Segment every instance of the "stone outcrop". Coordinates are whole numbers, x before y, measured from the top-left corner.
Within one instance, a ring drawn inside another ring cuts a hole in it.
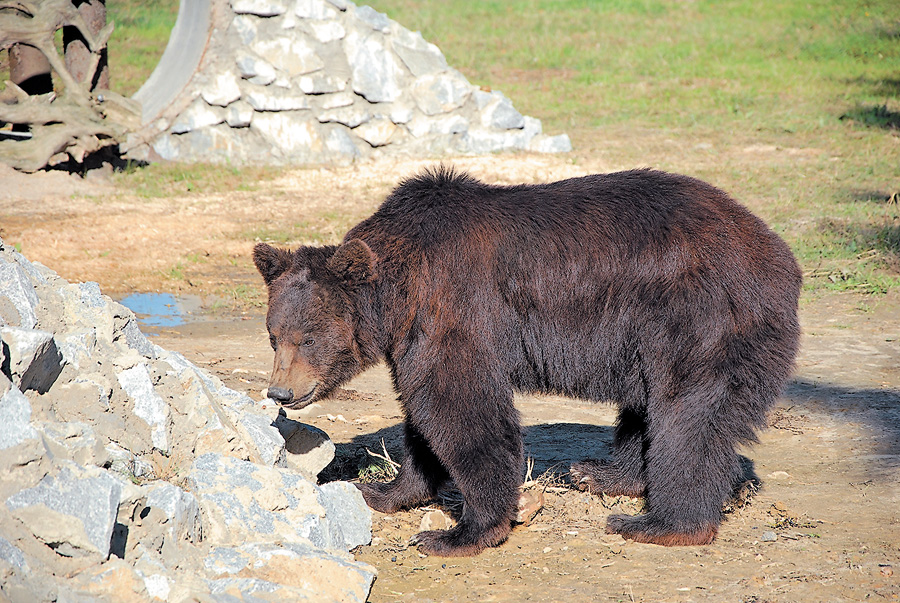
[[[135,98],[145,103],[144,127],[130,142],[132,157],[240,163],[346,163],[362,157],[397,154],[412,155],[477,154],[508,150],[555,152],[572,150],[567,135],[544,136],[540,120],[522,115],[501,92],[481,89],[469,83],[461,73],[449,66],[441,51],[416,32],[411,32],[374,9],[343,0],[201,0],[214,15],[205,52],[196,58],[199,65],[182,89],[164,103],[156,98],[169,83],[155,73]],[[178,23],[169,47],[196,47],[175,37],[193,42],[200,33],[184,34]],[[177,59],[164,56],[158,69],[171,72]]]
[[[0,600],[25,601],[275,600],[320,601],[365,601],[375,576],[375,568],[356,561],[348,551],[371,540],[371,515],[355,486],[340,482],[318,485],[315,477],[333,458],[334,446],[323,432],[296,422],[231,389],[178,354],[156,346],[141,334],[131,311],[103,295],[95,283],[70,284],[45,267],[32,262],[0,243]]]

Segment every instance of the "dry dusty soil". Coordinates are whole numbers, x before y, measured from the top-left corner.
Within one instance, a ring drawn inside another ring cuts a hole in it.
[[[898,601],[900,597],[900,295],[805,294],[801,306],[803,341],[797,369],[757,445],[741,451],[757,476],[759,489],[745,505],[729,510],[717,540],[707,547],[668,548],[632,543],[602,531],[608,513],[639,511],[640,501],[595,496],[569,489],[566,472],[571,461],[606,456],[615,414],[612,407],[553,397],[519,396],[518,403],[525,425],[527,454],[533,461],[531,490],[544,492],[544,507],[530,523],[516,527],[507,543],[471,559],[427,558],[407,543],[429,510],[443,508],[451,517],[459,502],[450,492],[431,507],[387,516],[375,512],[372,544],[356,551],[357,557],[379,568],[371,601]],[[253,240],[241,235],[250,227],[300,221],[302,215],[354,221],[370,212],[398,178],[416,172],[425,162],[378,162],[338,169],[292,170],[250,192],[231,191],[164,198],[139,199],[110,180],[78,181],[60,174],[19,175],[3,172],[4,187],[0,194],[0,235],[8,242],[19,242],[30,259],[44,262],[70,280],[95,280],[115,298],[133,291],[170,291],[196,294],[204,309],[175,327],[145,327],[159,345],[178,351],[220,376],[229,385],[260,399],[272,358],[264,325],[264,299],[237,294],[260,285],[248,259]],[[402,416],[385,369],[379,366],[353,380],[332,399],[290,415],[327,431],[337,444],[337,460],[322,474],[326,479],[353,478],[375,459],[366,450],[399,457]],[[497,156],[455,161],[490,182],[534,182],[618,167],[597,162],[577,166],[563,158]],[[340,238],[338,226],[324,241]]]

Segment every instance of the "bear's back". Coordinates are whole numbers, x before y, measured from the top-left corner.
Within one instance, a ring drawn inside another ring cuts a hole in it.
[[[797,270],[789,249],[764,223],[722,191],[694,178],[646,169],[574,178],[546,184],[503,186],[485,184],[465,174],[441,167],[402,182],[371,217],[352,230],[346,238],[360,237],[376,247],[402,248],[405,262],[418,263],[419,256],[439,263],[449,255],[458,263],[470,259],[474,267],[487,263],[549,265],[589,264],[606,273],[633,273],[637,269],[650,271],[649,277],[692,271],[713,271],[741,269],[783,272],[785,277]]]

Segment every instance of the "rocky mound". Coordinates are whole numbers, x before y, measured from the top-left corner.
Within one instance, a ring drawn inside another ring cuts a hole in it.
[[[572,150],[568,135],[544,136],[540,120],[520,114],[502,92],[478,88],[449,65],[438,47],[373,9],[342,0],[182,0],[182,10],[161,63],[134,98],[142,102],[144,127],[129,140],[129,156],[136,158],[239,163],[347,163],[359,158],[389,155],[481,154],[506,150],[564,152]]]
[[[156,346],[142,335],[130,310],[102,295],[96,283],[69,284],[48,268],[30,261],[0,242],[0,552],[0,597],[16,601],[274,600],[309,601],[365,601],[375,576],[374,567],[355,561],[348,551],[371,540],[371,515],[356,487],[342,482],[317,485],[316,476],[333,457],[334,446],[323,432],[296,422],[232,390],[179,355]]]

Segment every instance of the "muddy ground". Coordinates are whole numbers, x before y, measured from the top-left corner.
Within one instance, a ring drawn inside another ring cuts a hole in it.
[[[567,488],[566,470],[573,460],[606,456],[615,414],[611,407],[552,397],[518,396],[536,490],[544,491],[545,505],[531,523],[517,527],[507,543],[471,559],[428,558],[408,545],[428,509],[374,517],[374,542],[355,553],[379,569],[371,601],[897,601],[900,597],[900,294],[874,295],[805,293],[801,306],[804,339],[795,374],[758,445],[743,451],[759,481],[759,490],[745,506],[730,511],[715,543],[705,547],[669,548],[631,543],[602,531],[608,513],[639,511],[640,501],[597,497]],[[158,345],[181,352],[234,387],[260,399],[272,358],[259,296],[239,294],[259,285],[249,260],[249,228],[297,221],[300,214],[335,223],[334,232],[315,235],[327,242],[339,237],[341,222],[365,216],[397,180],[430,162],[382,162],[332,170],[291,170],[249,192],[229,191],[143,199],[106,177],[78,181],[61,174],[18,175],[4,172],[0,203],[0,234],[7,243],[19,243],[30,259],[44,262],[71,280],[95,280],[115,298],[134,291],[164,291],[195,294],[204,307],[180,327],[145,327]],[[351,478],[374,459],[365,450],[399,456],[402,417],[384,367],[376,367],[352,381],[331,400],[289,415],[327,431],[338,445],[337,458],[323,476]],[[601,160],[575,165],[570,159],[527,156],[496,156],[454,162],[493,182],[541,181],[613,168]],[[451,495],[429,508],[453,510],[457,503]]]

